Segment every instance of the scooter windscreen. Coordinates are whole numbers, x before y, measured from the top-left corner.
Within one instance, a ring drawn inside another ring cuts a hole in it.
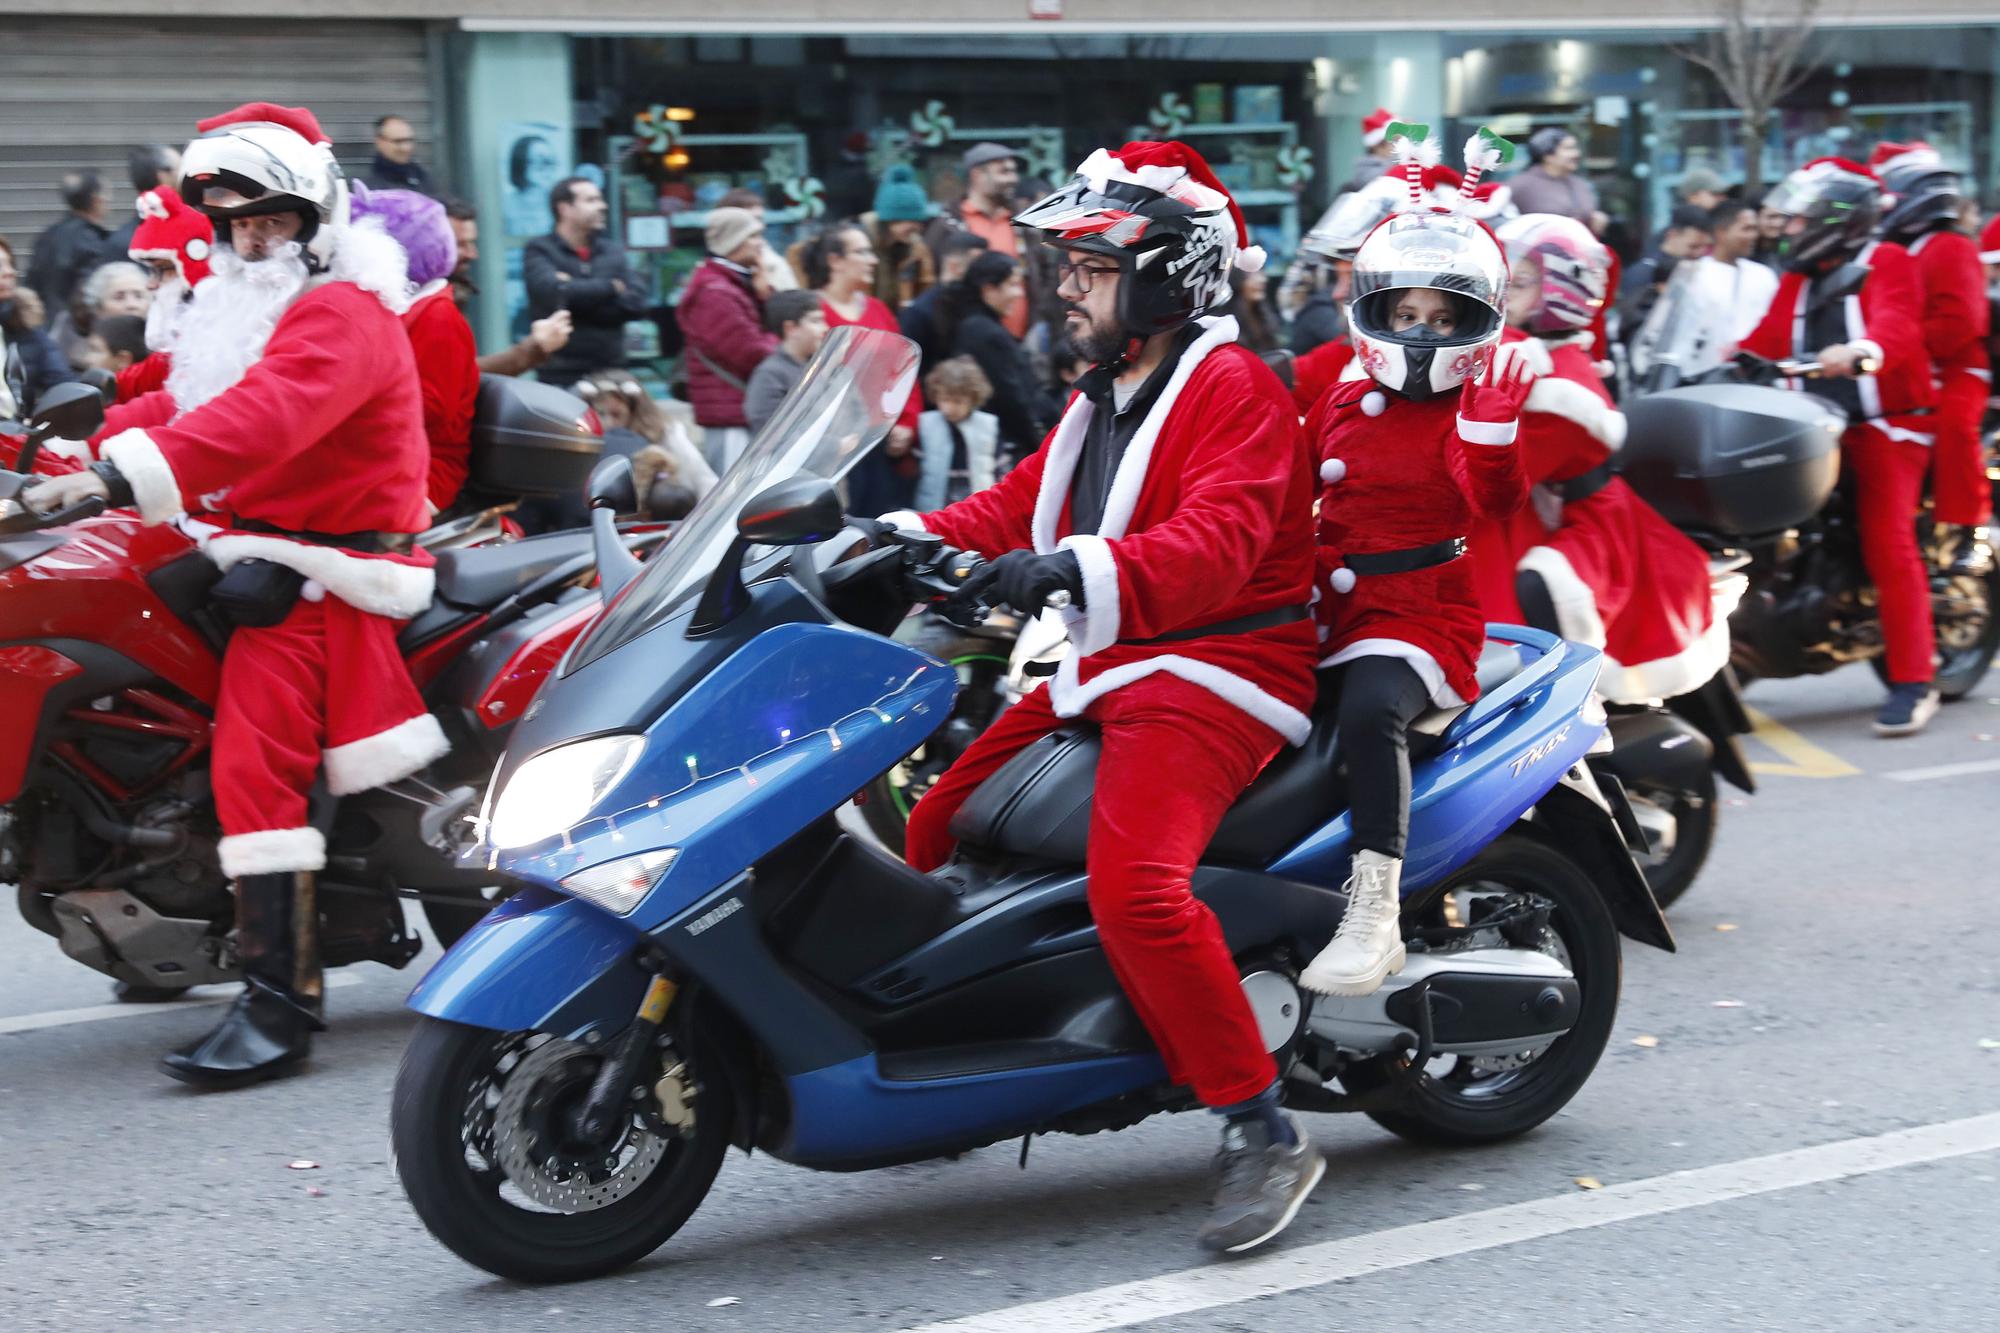
[[[737,535],[737,516],[751,496],[791,477],[810,474],[835,483],[884,438],[908,401],[920,356],[914,342],[895,334],[852,325],[832,331],[776,414],[689,515],[666,545],[588,630],[562,668],[565,676],[637,639],[667,619],[686,599],[695,596]]]

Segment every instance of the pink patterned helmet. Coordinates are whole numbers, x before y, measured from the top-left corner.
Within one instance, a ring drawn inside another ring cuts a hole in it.
[[[1608,250],[1580,223],[1563,215],[1525,214],[1506,223],[1497,231],[1517,282],[1532,272],[1540,278],[1539,304],[1523,326],[1528,333],[1547,336],[1594,328],[1609,298],[1612,264]]]

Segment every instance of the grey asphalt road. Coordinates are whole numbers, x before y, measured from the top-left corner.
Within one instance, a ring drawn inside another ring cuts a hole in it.
[[[1815,681],[1759,683],[1749,700],[1781,728],[1752,746],[1769,771],[1756,798],[1728,801],[1710,868],[1675,913],[1679,955],[1628,948],[1622,1013],[1608,1056],[1570,1109],[1522,1141],[1473,1153],[1412,1149],[1361,1118],[1310,1117],[1331,1169],[1285,1245],[1299,1252],[1422,1222],[1446,1239],[1445,1257],[1397,1264],[1273,1296],[1250,1290],[1191,1313],[1122,1298],[1120,1321],[1167,1329],[1553,1329],[1627,1325],[1661,1329],[1991,1329],[2000,1245],[2000,1150],[1963,1151],[1892,1169],[1727,1197],[1737,1162],[2000,1112],[2000,963],[1990,941],[2000,832],[2000,673],[1910,741],[1876,741],[1865,728],[1878,688],[1864,669]],[[1006,1145],[948,1161],[859,1175],[820,1175],[733,1154],[709,1199],[677,1239],[630,1273],[580,1286],[530,1290],[489,1279],[435,1245],[414,1218],[386,1161],[388,1089],[412,1021],[399,1004],[428,958],[399,976],[370,967],[332,994],[333,1023],[308,1076],[225,1096],[193,1096],[154,1072],[158,1053],[201,1032],[216,1011],[174,1006],[6,1033],[7,1020],[103,1004],[107,986],[11,918],[0,933],[0,1328],[97,1329],[145,1324],[224,1329],[896,1329],[998,1311],[1205,1266],[1193,1244],[1216,1127],[1203,1116],[1162,1117],[1119,1135],[1038,1139],[1026,1172]],[[1723,1195],[1648,1216],[1493,1242],[1492,1209],[1578,1195],[1580,1176],[1619,1188],[1706,1166]],[[1081,1329],[1080,1304],[1060,1304],[1010,1326]],[[1969,763],[1994,767],[1939,778],[1928,770]]]

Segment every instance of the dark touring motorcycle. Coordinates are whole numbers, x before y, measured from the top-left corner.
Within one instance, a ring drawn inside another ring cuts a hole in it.
[[[192,986],[236,979],[232,897],[216,858],[217,829],[209,786],[212,713],[227,630],[208,606],[217,568],[174,526],[143,527],[136,515],[91,501],[45,517],[20,508],[0,520],[0,884],[16,884],[19,911],[74,959],[115,979],[124,1000],[170,999]],[[370,961],[403,967],[422,945],[404,923],[401,899],[418,898],[441,941],[457,940],[491,905],[492,879],[457,863],[497,755],[542,679],[597,610],[590,534],[581,531],[494,545],[497,525],[473,516],[418,538],[437,551],[437,600],[399,636],[408,667],[454,744],[453,753],[418,775],[385,789],[313,802],[313,819],[329,836],[329,862],[318,883],[325,965]],[[545,386],[490,377],[480,396],[472,459],[474,484],[502,495],[580,490],[602,442],[579,400]],[[34,457],[44,438],[87,438],[103,420],[98,392],[80,384],[51,391],[23,429],[0,424],[0,449],[20,471],[0,471],[0,501],[32,487]],[[628,534],[631,544],[656,544],[656,531]]]
[[[1050,1132],[1112,1131],[1196,1103],[1174,1085],[1106,962],[1086,900],[1085,850],[1099,738],[1082,720],[1026,748],[975,793],[954,823],[958,855],[927,875],[835,821],[841,806],[950,719],[961,676],[947,664],[891,637],[913,603],[948,600],[974,563],[932,537],[844,519],[834,485],[887,431],[915,373],[915,347],[894,335],[847,327],[833,333],[784,407],[642,573],[616,547],[609,514],[630,499],[629,463],[607,459],[592,482],[607,609],[570,651],[511,735],[483,810],[475,873],[515,891],[425,976],[409,1003],[422,1016],[395,1081],[391,1146],[408,1198],[431,1233],[469,1263],[523,1282],[580,1279],[629,1265],[671,1238],[705,1198],[731,1144],[819,1170],[867,1170]],[[1409,961],[1371,997],[1310,996],[1295,977],[1338,926],[1351,836],[1331,713],[1322,709],[1308,742],[1277,757],[1226,816],[1193,881],[1217,914],[1292,1107],[1366,1113],[1397,1134],[1426,1144],[1481,1145],[1528,1132],[1566,1105],[1592,1073],[1617,1015],[1622,935],[1667,950],[1673,938],[1630,854],[1641,838],[1615,780],[1598,782],[1583,759],[1605,737],[1596,652],[1532,629],[1502,629],[1487,646],[1476,703],[1440,714],[1416,747],[1402,927]]]

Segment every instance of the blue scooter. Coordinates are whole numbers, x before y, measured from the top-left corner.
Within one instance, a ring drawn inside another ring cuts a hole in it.
[[[459,942],[409,998],[422,1016],[394,1087],[393,1149],[408,1196],[430,1231],[468,1262],[512,1280],[562,1282],[632,1264],[673,1236],[703,1200],[730,1144],[822,1170],[873,1169],[1019,1137],[1116,1129],[1196,1103],[1166,1072],[1098,947],[1083,868],[1098,738],[1080,721],[1027,748],[979,789],[956,818],[957,858],[925,875],[840,824],[835,812],[948,718],[959,679],[949,666],[890,637],[914,601],[947,599],[972,563],[932,537],[846,521],[833,485],[887,430],[914,374],[915,348],[896,336],[848,328],[833,334],[775,420],[641,573],[615,539],[630,472],[619,459],[601,463],[592,490],[608,604],[518,723],[482,810],[475,853],[513,894]],[[1404,921],[1409,962],[1371,997],[1334,999],[1304,993],[1294,979],[1341,919],[1350,827],[1330,714],[1248,788],[1216,834],[1193,887],[1218,915],[1293,1108],[1361,1112],[1416,1141],[1473,1145],[1522,1134],[1563,1108],[1590,1075],[1614,1023],[1621,969],[1620,934],[1666,950],[1674,941],[1630,853],[1643,842],[1620,793],[1583,763],[1607,729],[1593,696],[1598,654],[1534,630],[1494,627],[1476,704],[1425,718],[1415,766]]]

